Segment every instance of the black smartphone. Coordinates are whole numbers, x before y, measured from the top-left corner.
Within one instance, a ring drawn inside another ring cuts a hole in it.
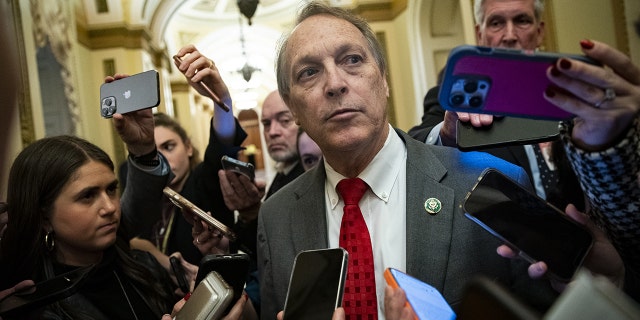
[[[225,155],[221,159],[222,166],[224,170],[230,170],[238,174],[245,175],[249,180],[253,181],[255,177],[255,168],[251,163],[247,163],[230,157]]]
[[[196,287],[211,271],[216,271],[233,289],[233,302],[237,301],[243,293],[246,281],[249,275],[250,263],[250,258],[247,254],[241,253],[234,254],[211,254],[204,256],[201,260],[196,278]],[[224,314],[228,313],[232,306],[230,306]]]
[[[342,248],[323,249],[302,251],[296,255],[290,280],[284,310],[284,319],[331,319],[335,309],[342,305],[345,281],[347,272],[348,252]]]
[[[439,101],[443,108],[453,111],[500,115],[552,120],[564,120],[572,118],[574,115],[548,102],[544,97],[545,90],[551,83],[547,77],[546,70],[561,57],[566,57],[597,65],[595,61],[584,56],[546,52],[527,52],[522,50],[464,45],[455,48],[451,51],[445,68],[443,80],[439,94]]]
[[[457,145],[460,150],[467,151],[480,150],[511,145],[521,145],[537,143],[555,140],[559,138],[559,121],[540,120],[512,117],[499,117],[495,117],[491,126],[475,127],[468,122],[457,121],[456,139]]]
[[[159,79],[158,71],[153,70],[144,72],[133,75],[107,83],[103,83],[100,88],[100,113],[103,118],[110,118],[116,113],[124,114],[126,113],[158,106],[160,102]]]
[[[190,287],[186,277],[186,274],[184,269],[178,258],[172,256],[169,260],[170,262],[171,268],[176,278],[178,285],[178,287],[183,291],[181,292],[186,293],[190,292]]]
[[[199,320],[220,319],[229,311],[224,311],[231,308],[236,303],[232,299],[234,291],[231,287],[217,272],[213,271],[208,274],[197,286],[189,298],[173,319],[178,320]]]
[[[16,317],[20,318],[32,311],[36,310],[47,305],[68,297],[77,292],[87,279],[94,267],[92,264],[91,266],[81,267],[36,284],[33,288],[11,294],[0,301],[0,316],[5,317]]]
[[[162,192],[169,198],[172,203],[182,210],[186,210],[186,211],[196,215],[206,223],[210,226],[218,230],[231,241],[236,241],[236,236],[232,229],[228,227],[203,210],[198,207],[174,190],[169,187],[165,187]]]
[[[403,288],[408,302],[418,319],[431,320],[452,320],[456,319],[456,314],[440,292],[434,287],[395,268],[386,268],[384,274],[385,280],[387,284],[395,288]]]
[[[483,173],[474,187],[467,195],[463,203],[463,208],[465,216],[478,224],[516,251],[526,260],[532,263],[543,260],[548,266],[548,274],[552,277],[564,281],[569,281],[581,265],[593,242],[592,236],[588,230],[572,220],[561,211],[495,169],[487,169]]]

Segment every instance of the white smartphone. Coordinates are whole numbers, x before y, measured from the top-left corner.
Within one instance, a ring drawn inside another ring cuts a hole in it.
[[[456,318],[456,314],[442,295],[436,288],[422,281],[396,269],[392,268],[387,268],[384,274],[385,280],[390,286],[403,289],[407,298],[407,302],[410,306],[419,320],[452,320]]]
[[[182,308],[173,319],[178,320],[198,320],[221,319],[226,309],[233,301],[233,290],[216,271],[212,271],[200,282]]]
[[[348,252],[341,248],[323,249],[302,251],[296,256],[289,284],[284,310],[284,319],[331,319],[335,309],[341,306],[342,302],[347,270]]]
[[[110,118],[116,113],[122,114],[158,106],[160,102],[159,81],[158,71],[150,70],[110,82],[102,84],[100,88],[100,113],[103,118]]]

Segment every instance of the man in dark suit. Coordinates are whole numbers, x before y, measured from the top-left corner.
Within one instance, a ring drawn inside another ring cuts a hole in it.
[[[501,258],[495,252],[498,243],[492,236],[464,217],[460,204],[480,174],[488,167],[496,168],[523,184],[529,183],[525,172],[521,168],[483,153],[462,153],[455,149],[426,145],[391,127],[387,115],[388,86],[386,80],[386,64],[381,48],[368,24],[345,11],[313,2],[301,10],[296,27],[279,49],[276,71],[280,95],[291,110],[295,120],[322,149],[324,161],[284,187],[263,203],[258,218],[258,266],[261,287],[262,319],[273,319],[277,312],[283,309],[294,258],[299,251],[340,246],[344,202],[335,187],[344,178],[361,178],[368,187],[359,203],[369,236],[371,245],[378,317],[383,318],[382,308],[385,284],[382,271],[388,267],[398,268],[436,287],[454,307],[461,298],[464,285],[475,275],[484,274],[513,288],[519,286],[548,304],[553,295],[545,281],[534,282],[528,277],[525,264]]]

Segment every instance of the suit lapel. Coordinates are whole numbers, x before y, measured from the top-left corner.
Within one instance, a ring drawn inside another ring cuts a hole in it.
[[[318,165],[307,173],[299,177],[303,183],[301,183],[304,187],[294,191],[295,203],[291,205],[296,209],[291,215],[291,225],[293,240],[293,244],[297,253],[303,250],[323,248],[328,247],[327,232],[324,184],[325,178],[325,174],[324,163],[321,161]]]
[[[401,134],[406,143],[408,155],[407,166],[407,193],[406,204],[407,216],[406,221],[407,227],[407,273],[418,276],[423,280],[439,288],[443,288],[449,258],[445,253],[449,251],[451,243],[453,220],[457,207],[454,190],[440,183],[448,171],[440,160],[433,153],[418,142],[405,135]],[[429,214],[425,209],[425,202],[431,198],[439,199],[442,209],[434,215]]]

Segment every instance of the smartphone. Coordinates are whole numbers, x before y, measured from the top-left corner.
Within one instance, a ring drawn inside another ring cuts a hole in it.
[[[237,301],[243,293],[246,281],[249,275],[250,265],[250,258],[247,254],[241,253],[235,254],[211,254],[204,256],[201,260],[196,278],[196,286],[200,283],[202,279],[208,275],[212,271],[216,272],[233,288],[233,301]],[[226,310],[225,315],[230,310],[232,306],[228,306],[229,310]]]
[[[159,75],[157,71],[153,70],[143,72],[107,83],[103,83],[100,88],[100,113],[103,118],[110,118],[116,113],[124,114],[126,113],[158,106],[160,102],[159,79]]]
[[[224,170],[230,170],[238,174],[245,175],[249,180],[253,181],[255,177],[255,169],[253,164],[244,162],[225,155],[221,159],[222,166]]]
[[[189,298],[174,318],[176,320],[198,320],[221,319],[226,309],[232,304],[233,290],[217,272],[213,271],[208,274],[194,290]]]
[[[81,267],[47,280],[37,283],[33,288],[11,294],[0,301],[0,316],[9,318],[14,317],[21,318],[33,311],[45,306],[68,297],[77,292],[87,279],[94,267],[92,264],[91,266]]]
[[[589,231],[569,218],[564,213],[533,193],[525,189],[519,184],[495,169],[487,169],[483,173],[474,187],[466,196],[463,203],[463,208],[466,217],[478,224],[517,252],[526,260],[531,263],[543,261],[547,264],[549,276],[562,281],[569,281],[581,265],[593,242],[593,238]]]
[[[544,142],[559,139],[559,121],[528,119],[524,118],[495,116],[491,126],[475,127],[468,122],[457,121],[456,140],[459,149],[465,151],[481,150],[489,148],[499,147],[511,145],[523,145]]]
[[[172,203],[184,211],[185,210],[191,213],[196,215],[206,223],[210,226],[218,230],[231,241],[236,241],[236,235],[231,229],[221,222],[214,218],[209,214],[203,210],[199,208],[192,203],[181,195],[169,187],[165,187],[163,190],[164,194],[170,199]]]
[[[178,286],[183,293],[187,293],[190,292],[190,287],[186,277],[186,274],[184,269],[178,258],[172,256],[169,259],[172,271],[174,274],[176,278],[178,285]]]
[[[384,273],[384,277],[388,285],[397,288],[402,288],[407,298],[407,302],[414,312],[416,320],[452,320],[456,318],[456,314],[440,292],[432,286],[399,270],[392,268],[387,268]]]
[[[453,49],[449,55],[439,95],[439,101],[443,108],[453,111],[490,114],[550,120],[564,120],[572,118],[574,115],[561,109],[547,101],[542,94],[550,84],[545,71],[561,57],[567,57],[583,61],[592,64],[597,64],[595,61],[584,56],[544,52],[526,52],[521,50],[464,45]]]
[[[341,306],[342,302],[347,271],[348,253],[342,248],[325,249],[301,251],[296,255],[286,297],[284,311],[284,319],[331,319],[335,309]]]

